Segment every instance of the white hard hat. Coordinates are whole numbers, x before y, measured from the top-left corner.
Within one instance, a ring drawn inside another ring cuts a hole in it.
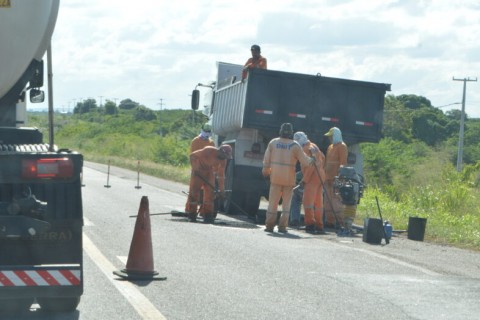
[[[307,136],[304,132],[299,131],[295,133],[293,139],[298,142],[301,146],[305,145],[308,141],[308,137]]]

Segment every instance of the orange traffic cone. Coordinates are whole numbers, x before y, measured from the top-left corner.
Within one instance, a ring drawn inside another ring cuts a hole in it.
[[[154,271],[153,253],[152,246],[151,233],[150,218],[148,197],[143,196],[141,200],[140,206],[136,220],[134,233],[130,248],[129,255],[127,261],[126,268],[122,270],[119,270],[112,272],[116,275],[125,279],[132,280],[166,280],[166,277],[159,277],[158,272]]]

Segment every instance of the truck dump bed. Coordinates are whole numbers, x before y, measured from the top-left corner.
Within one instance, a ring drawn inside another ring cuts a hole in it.
[[[376,142],[380,141],[383,122],[384,97],[386,92],[390,90],[390,85],[386,84],[334,78],[260,69],[252,69],[246,81],[231,84],[216,91],[213,106],[214,115],[212,125],[216,134],[223,135],[245,128],[257,129],[261,131],[278,133],[281,123],[288,122],[292,123],[295,130],[305,131],[314,140],[318,139],[333,126],[339,127],[342,131],[344,139],[350,144],[365,142]]]

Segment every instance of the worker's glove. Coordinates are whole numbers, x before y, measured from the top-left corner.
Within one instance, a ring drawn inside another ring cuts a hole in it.
[[[270,175],[270,168],[263,168],[262,171],[262,175],[265,177],[269,177]]]
[[[313,157],[310,157],[309,162],[310,165],[315,165],[316,161],[317,160]]]
[[[295,187],[293,190],[293,194],[299,197],[303,196],[304,189],[299,186]]]

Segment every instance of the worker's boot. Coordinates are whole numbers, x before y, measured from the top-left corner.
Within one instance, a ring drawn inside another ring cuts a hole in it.
[[[214,215],[211,213],[207,213],[209,214],[204,214],[204,223],[213,224],[215,219]]]
[[[188,218],[190,222],[196,222],[197,214],[195,213],[188,213]]]

